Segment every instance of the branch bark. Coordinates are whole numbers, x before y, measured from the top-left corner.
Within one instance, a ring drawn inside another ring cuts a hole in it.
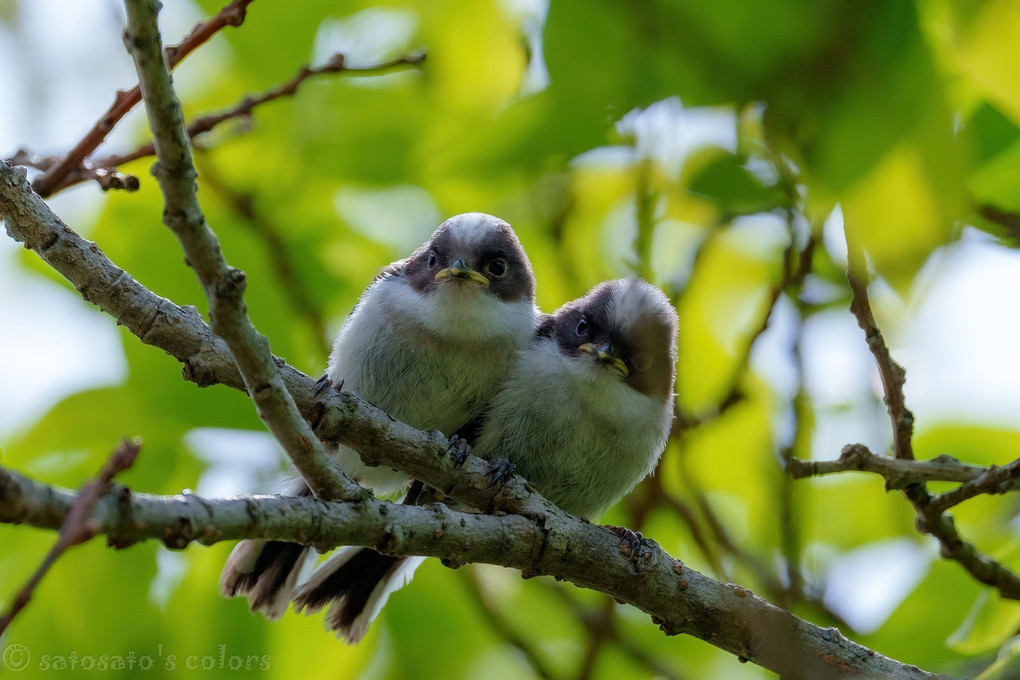
[[[69,153],[36,179],[33,187],[42,196],[48,196],[64,186],[63,182],[68,175],[85,164],[86,160],[106,138],[120,120],[142,100],[140,87],[136,86],[126,91],[118,91],[113,104],[100,118],[93,127]],[[227,26],[240,26],[245,19],[247,6],[255,0],[234,0],[222,8],[215,16],[196,25],[190,33],[178,45],[167,47],[166,56],[171,68],[181,61],[199,46],[207,41],[217,32]]]
[[[69,548],[89,540],[96,535],[98,528],[92,520],[93,511],[100,498],[108,494],[113,480],[116,475],[132,466],[138,454],[140,442],[124,440],[105,462],[95,479],[85,484],[68,507],[59,526],[59,538],[35,572],[16,595],[8,611],[0,617],[0,636],[4,633],[13,619],[30,601],[35,589],[58,558]],[[0,493],[0,503],[4,495]],[[4,485],[0,482],[0,491]]]
[[[460,513],[443,506],[415,507],[368,499],[351,502],[329,502],[318,499],[270,496],[206,499],[192,495],[164,496],[138,495],[119,485],[97,502],[93,517],[98,531],[108,534],[111,544],[118,548],[152,537],[177,550],[194,541],[207,545],[228,539],[261,538],[301,542],[323,548],[339,545],[369,545],[387,554],[414,554],[438,557],[451,566],[477,561],[517,568],[526,576],[551,575],[609,595],[649,613],[667,634],[689,634],[775,672],[787,680],[883,679],[933,680],[940,677],[880,655],[845,638],[835,629],[821,629],[773,606],[740,586],[721,583],[690,569],[649,541],[643,542],[640,571],[614,533],[548,506],[550,512],[533,517]],[[52,488],[0,467],[0,521],[53,529],[58,527],[74,502],[75,493]],[[484,470],[464,471],[463,477],[481,476],[484,485]]]
[[[266,338],[259,333],[248,319],[243,297],[246,282],[244,273],[226,264],[215,236],[206,223],[197,199],[196,176],[181,107],[173,89],[157,26],[159,0],[126,0],[127,26],[124,33],[124,41],[136,64],[141,91],[153,136],[157,162],[153,170],[164,196],[164,221],[181,243],[189,263],[201,282],[210,306],[211,327],[214,333],[225,340],[261,419],[284,448],[314,493],[321,498],[353,500],[365,493],[336,465],[300,414],[278,371]]]
[[[848,250],[848,264],[847,277],[852,293],[851,310],[865,336],[868,347],[875,359],[883,386],[884,398],[892,425],[894,456],[899,459],[913,459],[912,438],[914,422],[913,413],[906,407],[903,390],[906,379],[905,370],[892,357],[872,312],[867,291],[868,275],[863,248],[848,236],[846,241]]]
[[[933,481],[970,482],[981,478],[992,470],[1006,468],[987,468],[963,463],[949,456],[940,456],[928,461],[922,461],[892,458],[875,454],[862,444],[850,444],[843,448],[840,458],[834,461],[806,461],[792,458],[788,460],[787,471],[795,479],[849,471],[861,471],[877,473],[885,479],[887,490],[902,489],[911,485]]]

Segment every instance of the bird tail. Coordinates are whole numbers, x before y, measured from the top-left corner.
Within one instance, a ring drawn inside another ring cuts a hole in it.
[[[225,597],[247,596],[251,610],[260,612],[271,620],[279,619],[286,610],[309,550],[307,546],[279,541],[255,540],[244,540],[237,545],[231,553],[224,567],[219,584],[220,593]]]
[[[225,597],[246,596],[251,610],[260,612],[271,620],[279,619],[286,610],[309,553],[309,547],[295,543],[256,539],[242,541],[236,545],[225,563],[219,582],[220,593]],[[301,479],[294,481],[286,491],[287,495],[306,496],[312,494]]]
[[[327,628],[334,631],[349,644],[356,644],[362,639],[371,623],[382,609],[390,594],[409,582],[418,566],[424,561],[424,557],[396,557],[383,555],[369,548],[348,546],[340,549],[317,569],[294,597],[295,610],[311,614],[330,605],[324,621]]]

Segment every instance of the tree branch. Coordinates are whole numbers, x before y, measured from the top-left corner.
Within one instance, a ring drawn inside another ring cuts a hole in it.
[[[816,627],[734,585],[721,583],[685,567],[652,542],[643,542],[646,569],[638,571],[614,533],[555,509],[531,519],[517,515],[490,515],[456,512],[441,504],[427,507],[400,505],[368,498],[353,502],[331,502],[309,497],[296,498],[272,496],[207,499],[188,494],[171,497],[137,494],[119,486],[98,500],[92,517],[97,531],[109,535],[111,544],[120,548],[146,538],[161,539],[168,547],[179,549],[194,541],[207,545],[221,541],[248,538],[294,541],[325,548],[340,545],[368,545],[387,554],[436,556],[449,565],[481,561],[519,569],[528,576],[551,575],[609,595],[649,613],[667,634],[690,634],[792,680],[834,680],[852,676],[860,680],[900,678],[931,680],[937,676],[881,656],[844,638],[837,630]],[[74,502],[74,493],[54,489],[0,467],[0,522],[24,522],[51,530],[61,524]]]
[[[157,24],[158,0],[126,0],[127,24],[123,38],[135,61],[143,97],[153,135],[157,159],[153,172],[165,197],[164,221],[176,235],[206,294],[213,332],[225,340],[243,378],[248,394],[256,404],[259,416],[287,452],[311,489],[319,497],[352,500],[366,493],[345,475],[301,416],[277,369],[266,338],[257,331],[247,317],[243,296],[245,285],[244,273],[227,265],[221,253],[217,239],[206,223],[197,199],[195,180],[197,175],[192,162],[180,104],[173,90],[170,74],[164,61]]]
[[[58,558],[69,548],[90,540],[99,530],[91,518],[99,499],[109,493],[112,481],[115,476],[133,465],[140,447],[140,441],[129,442],[125,439],[107,460],[95,479],[84,485],[68,507],[59,528],[58,540],[32,576],[15,596],[7,613],[0,615],[0,637],[4,633],[13,619],[30,601],[34,590]],[[0,493],[0,502],[4,501],[4,494]],[[0,482],[0,492],[4,485]]]
[[[61,187],[62,182],[71,172],[84,165],[86,160],[105,139],[117,124],[142,99],[140,87],[136,86],[129,90],[118,92],[112,105],[73,149],[62,159],[34,180],[33,187],[41,196],[48,196]],[[166,59],[171,69],[199,46],[209,40],[213,35],[226,26],[240,26],[245,19],[247,6],[254,0],[233,0],[211,18],[196,25],[190,33],[179,44],[166,48]]]
[[[519,477],[494,490],[488,483],[486,462],[472,456],[459,470],[445,453],[447,439],[437,432],[420,432],[391,419],[353,394],[332,392],[316,398],[313,380],[280,360],[280,374],[306,419],[314,424],[316,435],[355,447],[371,462],[393,465],[475,507],[494,507],[522,517],[498,517],[513,541],[542,546],[537,557],[518,566],[526,576],[549,574],[607,594],[651,613],[666,632],[690,634],[792,680],[842,678],[933,678],[930,674],[881,656],[845,639],[838,631],[811,625],[736,586],[720,583],[681,565],[652,544],[647,547],[649,569],[636,574],[631,561],[619,553],[619,539],[603,529],[564,514],[530,491]],[[214,335],[194,308],[181,308],[150,292],[57,218],[27,184],[25,171],[0,163],[0,212],[9,234],[32,249],[73,284],[87,300],[101,307],[146,343],[162,348],[183,363],[185,377],[201,385],[220,383],[243,390],[243,384],[225,343]],[[375,515],[357,508],[377,507],[369,499],[347,504],[327,503],[314,499],[246,498],[207,502],[194,496],[150,497],[117,489],[98,503],[96,512],[116,540],[130,542],[141,538],[132,527],[137,520],[150,536],[181,548],[191,539],[203,543],[249,537],[337,544],[354,542],[386,548],[387,536],[424,509],[387,506],[388,520],[372,538],[356,539],[358,528],[345,522],[376,522]],[[0,520],[57,528],[74,496],[8,472],[0,474]],[[427,541],[443,525],[436,519],[431,532],[415,533],[418,544],[403,544],[409,551],[440,556],[436,545],[426,551]],[[479,533],[493,542],[478,544],[479,560],[499,562],[495,554],[487,554],[480,545],[495,545],[504,528],[498,521]],[[278,517],[283,508],[295,507],[297,528],[286,529]],[[349,514],[331,515],[335,508],[349,508]],[[215,523],[209,522],[209,507],[216,508]],[[483,515],[466,515],[468,524]]]
[[[610,599],[605,599],[598,607],[584,605],[575,597],[571,596],[560,583],[548,583],[548,590],[560,599],[572,612],[575,617],[587,627],[590,642],[584,665],[578,673],[578,678],[589,677],[594,669],[595,658],[606,641],[613,642],[625,653],[642,665],[656,677],[660,677],[666,680],[683,680],[684,676],[675,669],[657,660],[621,631],[615,616],[615,603]],[[588,663],[587,654],[593,655]]]
[[[938,495],[932,501],[932,511],[941,513],[962,502],[981,494],[1001,494],[1020,489],[1020,458],[1000,467],[994,465],[984,469],[975,477],[966,481],[961,486]]]
[[[525,561],[524,553],[536,548],[535,527],[522,517],[513,515],[498,516],[456,512],[441,504],[428,508],[396,504],[369,498],[353,502],[329,502],[311,497],[245,496],[212,500],[189,494],[162,496],[134,492],[117,484],[98,499],[89,519],[96,532],[106,534],[111,547],[122,549],[141,541],[155,539],[172,549],[183,549],[193,542],[205,545],[247,538],[294,541],[326,550],[342,545],[368,545],[388,554],[419,554],[437,557],[455,565],[499,556],[497,561]],[[74,492],[54,488],[0,467],[0,521],[51,529],[59,528],[72,511],[78,497]],[[507,552],[519,550],[520,554],[510,559]]]
[[[808,461],[792,458],[787,461],[787,472],[795,479],[849,471],[860,471],[877,473],[886,479],[886,490],[903,489],[911,485],[934,481],[961,482],[971,482],[998,468],[986,468],[962,463],[948,455],[939,456],[929,461],[922,461],[891,458],[874,454],[864,444],[849,444],[843,448],[839,459],[832,461]]]
[[[848,278],[852,293],[851,310],[865,334],[869,348],[874,355],[882,379],[884,394],[893,428],[893,448],[897,459],[910,461],[914,458],[912,447],[913,415],[906,407],[903,392],[906,372],[893,359],[872,314],[867,289],[867,276],[863,249],[848,234]],[[956,528],[952,516],[943,512],[956,496],[963,500],[967,490],[940,502],[930,494],[922,481],[904,487],[904,492],[917,513],[916,525],[919,531],[930,534],[938,539],[943,557],[957,562],[978,581],[997,589],[1004,598],[1020,600],[1020,577],[964,540]]]
[[[104,192],[113,189],[125,190],[129,192],[136,191],[140,188],[140,182],[134,174],[124,174],[111,167],[98,166],[86,158],[81,161],[80,165],[64,178],[60,186],[54,189],[51,194],[61,189],[89,180],[94,180]],[[56,156],[38,157],[24,149],[19,149],[9,160],[12,164],[22,165],[45,171],[52,170],[64,157]]]
[[[425,53],[404,56],[374,65],[361,67],[347,66],[344,54],[336,53],[325,64],[316,67],[302,66],[291,79],[258,95],[249,95],[232,107],[223,111],[208,114],[194,118],[187,126],[187,136],[192,140],[229,120],[250,117],[256,107],[280,98],[294,96],[304,81],[312,77],[331,74],[346,74],[354,76],[372,76],[385,74],[404,67],[418,67],[426,60]],[[97,160],[93,163],[100,168],[111,169],[128,162],[153,155],[156,150],[151,142],[133,151],[123,154],[114,154]]]
[[[847,276],[852,294],[850,309],[864,333],[868,347],[874,357],[879,370],[884,392],[884,400],[887,406],[893,429],[893,449],[895,457],[901,459],[913,459],[912,440],[914,417],[911,411],[906,407],[903,395],[903,387],[906,377],[904,368],[893,360],[872,312],[867,291],[868,276],[863,249],[849,235],[846,240],[848,251],[848,267]]]
[[[495,635],[501,638],[505,643],[513,646],[522,655],[537,677],[543,680],[558,680],[558,677],[544,660],[542,654],[523,636],[516,631],[512,623],[512,617],[504,617],[498,606],[492,603],[476,570],[467,570],[462,580],[471,599],[475,604],[480,614],[484,618]]]

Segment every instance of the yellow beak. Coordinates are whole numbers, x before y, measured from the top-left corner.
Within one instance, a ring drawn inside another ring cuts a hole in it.
[[[482,285],[490,285],[489,280],[482,274],[466,266],[461,259],[457,259],[451,266],[440,271],[433,277],[437,281],[445,281],[453,279],[458,279],[469,280]]]
[[[589,354],[596,358],[598,362],[607,364],[619,371],[624,376],[629,375],[629,370],[623,360],[613,354],[611,347],[608,343],[601,346],[597,346],[592,343],[586,343],[578,347],[579,351]]]

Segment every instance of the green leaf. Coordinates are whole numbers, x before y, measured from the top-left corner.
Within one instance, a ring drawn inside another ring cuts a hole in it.
[[[705,153],[711,157],[695,169],[689,179],[689,190],[697,194],[702,194],[717,203],[723,212],[731,215],[746,214],[767,211],[778,206],[781,197],[775,189],[763,185],[761,181],[746,169],[744,161],[737,156],[717,149]]]

